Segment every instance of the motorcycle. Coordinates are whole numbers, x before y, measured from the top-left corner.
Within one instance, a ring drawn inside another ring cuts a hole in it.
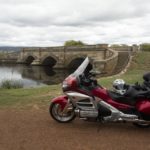
[[[64,95],[55,98],[51,100],[51,103],[49,109],[50,114],[52,118],[58,122],[63,123],[71,122],[73,120],[77,117],[84,120],[91,121],[98,121],[103,123],[108,122],[130,122],[139,127],[150,127],[150,90],[137,89],[133,86],[129,86],[129,87],[125,95],[121,95],[105,88],[98,84],[95,78],[98,73],[93,71],[92,70],[92,66],[88,57],[83,61],[83,62],[76,70],[76,71],[67,77],[63,82],[62,87]]]

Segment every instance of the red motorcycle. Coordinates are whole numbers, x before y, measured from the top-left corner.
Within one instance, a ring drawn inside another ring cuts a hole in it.
[[[88,57],[87,57],[74,73],[68,76],[63,82],[62,87],[64,95],[53,99],[51,102],[49,110],[50,114],[54,120],[62,123],[66,123],[72,121],[77,115],[81,119],[90,121],[109,122],[131,122],[135,125],[141,127],[150,127],[150,90],[137,89],[135,86],[128,86],[126,93],[122,95],[110,90],[108,90],[97,83],[97,82],[94,78],[98,72],[91,72],[92,66]]]

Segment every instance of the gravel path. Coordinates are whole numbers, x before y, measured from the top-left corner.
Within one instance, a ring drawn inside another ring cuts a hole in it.
[[[48,111],[41,109],[37,109],[33,108],[35,109],[26,110],[4,109],[0,110],[0,150],[131,150],[150,150],[150,129],[140,129],[135,127],[130,124],[117,123],[111,124],[107,124],[93,123],[87,122],[77,119],[71,123],[65,124],[61,124],[54,121],[49,117]]]

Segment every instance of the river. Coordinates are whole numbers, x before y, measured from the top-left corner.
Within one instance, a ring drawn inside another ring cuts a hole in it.
[[[61,70],[52,70],[52,69],[48,67],[36,66],[16,65],[0,65],[0,83],[1,85],[2,81],[9,80],[16,80],[21,82],[24,86],[25,87],[34,87],[46,85],[51,85],[60,83],[73,71]]]

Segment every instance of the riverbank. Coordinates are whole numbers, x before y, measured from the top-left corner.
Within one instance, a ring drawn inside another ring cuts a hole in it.
[[[53,98],[61,94],[62,94],[61,85],[62,84],[58,84],[56,85],[46,86],[38,88],[18,89],[8,89],[10,90],[4,89],[0,89],[0,107],[2,108],[11,107],[16,108],[33,107],[44,107],[45,105],[49,105],[49,101]],[[132,84],[138,81],[139,82],[143,81],[142,77],[144,73],[150,71],[150,52],[138,52],[134,57],[128,70],[125,74],[111,77],[101,78],[98,80],[101,85],[108,88],[112,87],[112,82],[117,78],[121,78],[125,80],[128,83]]]

